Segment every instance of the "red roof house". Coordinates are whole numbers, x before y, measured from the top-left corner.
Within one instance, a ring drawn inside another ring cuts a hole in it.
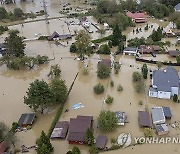
[[[139,12],[133,13],[128,11],[127,13],[126,11],[126,16],[130,17],[130,19],[131,17],[133,21],[137,23],[145,23],[147,21],[145,17],[145,14],[143,13],[137,13]]]
[[[91,129],[92,125],[93,117],[91,116],[77,116],[77,118],[70,118],[69,131],[69,133],[67,139],[69,142],[69,144],[85,144],[85,136],[88,129]]]
[[[8,143],[4,141],[0,143],[0,154],[3,154],[5,151],[6,153],[6,151],[8,147]]]

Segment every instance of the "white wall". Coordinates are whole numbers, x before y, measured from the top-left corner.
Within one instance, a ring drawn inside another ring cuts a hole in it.
[[[149,97],[157,97],[158,93],[159,92],[150,91],[149,89]]]
[[[169,99],[171,98],[171,92],[168,92],[158,91],[158,98]]]
[[[179,89],[178,87],[171,87],[171,96],[175,96],[173,95],[176,94],[178,95]]]

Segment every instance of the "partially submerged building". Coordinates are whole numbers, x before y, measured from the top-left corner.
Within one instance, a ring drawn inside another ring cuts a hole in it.
[[[164,124],[166,120],[165,117],[163,110],[163,108],[161,107],[154,107],[151,109],[152,113],[152,120],[154,125],[159,124]]]
[[[126,16],[130,17],[132,20],[133,21],[136,23],[143,23],[147,22],[146,17],[145,19],[145,14],[143,12],[141,13],[138,12],[134,13],[128,11],[127,13],[126,11]]]
[[[102,135],[99,135],[96,139],[96,146],[97,148],[102,150],[103,149],[106,147],[107,139],[107,137]]]
[[[102,65],[104,65],[110,68],[112,68],[112,64],[110,59],[102,59],[102,60],[98,62],[98,67]]]
[[[166,119],[171,119],[172,115],[170,108],[171,107],[164,107],[163,105],[162,109],[163,108],[164,115]]]
[[[169,56],[174,57],[176,57],[180,55],[180,51],[178,50],[169,50],[168,52]]]
[[[22,114],[18,122],[19,127],[26,127],[30,125],[30,127],[33,123],[35,118],[36,117],[34,113],[25,113],[27,114]]]
[[[138,118],[139,126],[142,127],[152,127],[150,116],[148,112],[146,111],[138,111]]]
[[[152,53],[152,49],[147,47],[146,45],[140,45],[139,49],[139,53],[142,54],[151,54]]]
[[[52,35],[48,37],[49,42],[50,41],[57,40],[62,40],[71,39],[72,37],[72,35],[70,34],[65,34],[61,35],[57,32],[55,31]]]
[[[162,70],[157,70],[153,71],[152,78],[152,84],[149,89],[149,97],[154,97],[166,99],[170,99],[172,95],[173,97],[175,93],[176,94],[178,95],[179,89],[179,77],[176,69],[171,66],[168,66],[168,67]]]
[[[178,3],[174,8],[176,12],[180,12],[180,3]]]
[[[115,115],[117,119],[118,120],[117,125],[122,126],[126,125],[125,124],[126,119],[126,115],[125,112],[116,111],[115,114]]]
[[[168,124],[157,124],[159,125],[155,125],[155,127],[157,134],[161,136],[161,135],[165,135],[169,133],[169,129],[167,125]]]
[[[138,48],[134,47],[126,47],[123,51],[124,54],[136,56],[138,52]]]
[[[91,116],[77,116],[77,118],[70,118],[69,131],[69,133],[67,139],[69,142],[69,144],[85,144],[85,137],[87,130],[92,128],[93,117]]]
[[[157,53],[161,51],[161,47],[157,45],[152,45],[154,46],[151,46],[152,51],[156,52]]]
[[[0,154],[4,154],[7,150],[9,146],[7,142],[3,141],[1,142],[0,143]]]
[[[64,139],[66,138],[68,132],[69,126],[69,122],[67,121],[61,121],[57,122],[57,123],[54,129],[53,130],[52,134],[51,135],[51,139],[57,138]]]

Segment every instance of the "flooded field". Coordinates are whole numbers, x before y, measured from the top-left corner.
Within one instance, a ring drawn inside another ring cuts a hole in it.
[[[130,132],[133,137],[138,137],[143,136],[143,129],[139,128],[138,121],[138,111],[144,111],[147,104],[149,109],[154,106],[166,106],[171,107],[173,117],[169,123],[172,123],[180,120],[180,105],[171,100],[157,99],[148,97],[148,88],[150,84],[149,75],[146,84],[147,86],[145,94],[136,94],[132,80],[132,73],[135,71],[140,71],[141,65],[143,64],[135,61],[134,57],[121,55],[116,56],[115,60],[122,63],[120,73],[115,75],[113,70],[109,79],[103,80],[98,79],[96,74],[97,68],[97,63],[99,58],[109,58],[113,59],[113,56],[95,55],[97,54],[92,55],[83,63],[74,59],[76,55],[69,53],[69,45],[75,40],[74,39],[62,42],[61,43],[66,46],[56,46],[54,42],[40,41],[27,41],[26,51],[25,51],[28,56],[45,55],[51,59],[56,58],[48,63],[32,70],[27,71],[23,70],[19,71],[8,70],[4,65],[0,67],[0,83],[1,87],[0,94],[1,105],[0,110],[0,121],[4,121],[10,128],[12,122],[17,121],[22,113],[33,112],[27,105],[23,104],[23,96],[25,95],[30,83],[37,79],[42,79],[49,82],[48,74],[51,65],[58,64],[60,65],[62,73],[61,77],[65,80],[68,87],[71,85],[77,72],[79,73],[69,97],[64,107],[64,110],[60,120],[67,120],[78,115],[92,115],[94,118],[93,128],[95,137],[100,134],[108,135],[108,142],[107,146],[110,146],[110,138],[116,138],[120,134],[124,132]],[[22,25],[9,26],[10,29],[18,29],[21,35],[29,39],[37,37],[34,34],[49,35],[56,31],[60,34],[74,33],[76,31],[83,29],[83,27],[76,25],[68,27],[66,23],[65,24],[66,18],[57,19],[51,20],[49,25],[46,25],[44,21],[33,23],[25,23],[23,28]],[[33,145],[43,129],[47,133],[57,109],[57,106],[52,109],[49,109],[47,114],[42,115],[38,113],[37,118],[31,130],[24,132],[17,133],[18,138],[17,147],[19,147],[23,144],[28,146]],[[127,123],[122,127],[117,127],[117,129],[112,132],[108,133],[101,132],[97,127],[97,118],[101,110],[122,111],[126,112],[127,116]],[[175,154],[180,152],[180,148],[179,145],[171,144],[164,145],[160,144],[151,144],[153,145],[144,144],[114,151],[104,152],[108,154],[117,154],[122,153],[126,154],[139,153],[145,153],[149,154],[162,152],[165,154]],[[142,28],[142,32],[133,35],[133,29],[138,28],[128,28],[123,33],[127,35],[127,39],[131,39],[137,37],[143,37],[147,38],[151,33],[153,29],[157,29],[159,25],[161,26],[165,26],[169,23],[158,21],[150,18],[147,23],[154,26],[148,30],[150,31],[144,31],[145,23],[137,26]],[[74,7],[81,6],[86,6],[80,1],[65,1],[47,0],[47,3],[50,16],[60,16],[59,12],[63,4],[70,2]],[[51,140],[54,147],[54,154],[64,154],[73,147],[65,140]],[[17,5],[27,12],[32,11],[36,11],[40,9],[42,4],[38,1],[30,2],[22,3],[18,2]],[[105,90],[104,94],[96,95],[93,92],[93,86],[100,82],[105,86]],[[145,55],[145,58],[164,61],[165,60],[174,62],[176,60],[166,55],[159,55],[155,58]],[[103,104],[103,100],[107,97],[108,94],[115,98],[112,105]],[[180,129],[174,129],[169,126],[170,130],[169,136],[173,136],[180,137]],[[72,109],[72,104],[81,103],[85,107],[75,110]],[[89,73],[87,76],[83,75],[82,71],[85,64],[88,64]],[[87,154],[89,150],[87,146],[79,146],[81,150],[82,154]],[[99,33],[94,33],[90,35],[92,39],[95,39],[101,37]],[[118,93],[117,88],[118,84],[122,85],[124,90]],[[158,67],[155,65],[148,65],[149,69],[154,70]],[[174,44],[177,38],[163,39],[168,40]],[[15,6],[14,4],[7,7],[5,6],[8,10],[12,10]],[[6,33],[0,37],[1,43],[7,35]],[[110,80],[114,81],[114,87],[110,87]],[[137,104],[141,100],[143,101],[143,105]],[[105,35],[109,35],[112,31],[108,31]],[[95,21],[91,16],[88,20]],[[170,46],[171,50],[175,48],[175,46]],[[175,68],[180,72],[180,67]],[[28,153],[34,154],[35,150]],[[70,112],[64,112],[67,108]]]

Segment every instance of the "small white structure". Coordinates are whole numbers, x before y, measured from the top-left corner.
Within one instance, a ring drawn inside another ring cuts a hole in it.
[[[109,25],[106,23],[104,23],[104,27],[106,30],[109,29]]]
[[[138,52],[138,48],[130,47],[126,47],[123,51],[124,54],[136,56]]]
[[[120,145],[124,148],[128,147],[131,143],[131,134],[129,133],[123,133],[119,135],[117,141],[118,145]]]
[[[179,89],[179,77],[177,72],[176,69],[171,66],[168,66],[168,67],[162,70],[157,70],[153,71],[152,78],[152,84],[149,89],[149,97],[154,97],[166,99],[170,99],[172,95],[173,97],[175,93],[177,95],[178,95]]]
[[[165,117],[163,110],[163,108],[161,107],[152,107],[151,111],[152,109],[152,120],[154,125],[158,124],[162,124],[165,123],[166,120]]]

